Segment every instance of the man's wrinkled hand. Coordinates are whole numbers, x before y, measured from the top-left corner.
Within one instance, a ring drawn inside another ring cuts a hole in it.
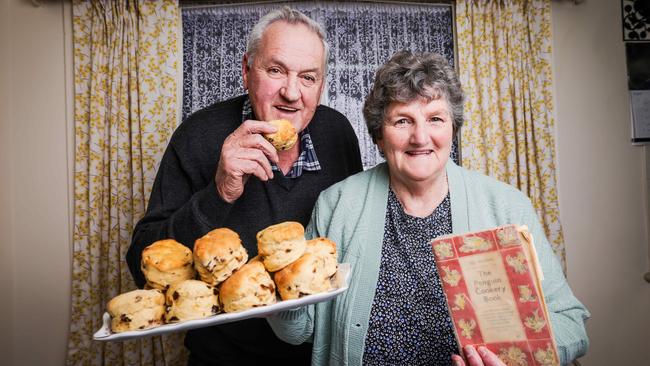
[[[270,161],[277,163],[278,159],[277,150],[260,134],[277,132],[276,128],[266,122],[251,120],[247,120],[226,138],[222,147],[219,163],[215,176],[215,181],[218,193],[224,201],[231,203],[238,199],[243,193],[246,182],[252,174],[261,180],[266,181],[273,178],[273,173]]]

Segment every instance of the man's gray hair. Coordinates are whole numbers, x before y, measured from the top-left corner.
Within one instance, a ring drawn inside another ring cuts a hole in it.
[[[261,18],[253,28],[249,36],[246,53],[248,57],[248,67],[251,67],[254,59],[261,45],[261,41],[264,33],[269,26],[275,22],[282,21],[292,24],[303,24],[320,38],[322,42],[324,53],[323,70],[326,74],[329,54],[329,48],[324,31],[320,24],[298,11],[287,6],[281,8],[270,12]]]
[[[447,101],[452,119],[454,137],[462,125],[464,120],[463,111],[464,96],[460,83],[454,70],[445,58],[435,53],[414,53],[404,50],[396,53],[383,65],[377,71],[373,87],[364,104],[363,113],[369,133],[375,143],[382,137],[381,129],[384,122],[386,110],[392,102],[408,103],[422,97],[429,101],[443,98]]]

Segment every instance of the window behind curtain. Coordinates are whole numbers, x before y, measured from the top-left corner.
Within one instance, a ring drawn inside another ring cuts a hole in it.
[[[321,24],[325,30],[330,49],[328,64],[327,84],[322,103],[338,110],[348,117],[358,136],[364,167],[371,167],[383,160],[368,134],[362,114],[363,103],[372,85],[376,69],[398,50],[407,49],[418,52],[435,52],[442,55],[454,66],[452,9],[450,5],[414,4],[301,2],[289,4]],[[244,93],[241,76],[241,64],[249,32],[260,17],[282,4],[256,4],[203,7],[187,7],[182,9],[184,66],[183,97],[183,119],[193,112],[217,101],[224,100]],[[457,144],[455,142],[451,157],[458,162]]]

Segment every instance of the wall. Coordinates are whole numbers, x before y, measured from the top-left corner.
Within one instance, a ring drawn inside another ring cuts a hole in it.
[[[11,39],[9,35],[9,31],[11,24],[9,14],[9,2],[5,0],[0,0],[0,173],[0,289],[3,294],[3,299],[0,303],[0,322],[4,331],[0,331],[0,352],[4,359],[13,360],[13,313],[14,305],[13,274],[14,270],[13,261],[12,218],[12,189],[11,126],[10,122],[12,113],[11,104],[11,78],[10,74],[11,56]]]
[[[28,0],[1,0],[0,10],[0,75],[2,82],[0,103],[1,135],[0,169],[2,169],[0,205],[2,255],[0,261],[3,295],[2,305],[2,347],[10,343],[9,358],[2,354],[3,365],[10,364],[18,366],[64,364],[67,341],[70,300],[71,247],[69,226],[68,185],[68,127],[66,116],[66,86],[70,81],[65,62],[63,2],[44,2],[37,8]],[[3,313],[7,297],[11,305],[7,314]],[[9,296],[5,295],[5,288],[9,288]],[[8,210],[4,205],[9,198]]]
[[[592,347],[582,362],[586,366],[627,365],[650,365],[650,283],[644,282],[643,275],[648,269],[648,239],[646,235],[647,221],[644,166],[644,147],[630,145],[630,118],[626,76],[624,45],[622,41],[620,1],[602,0],[587,0],[577,6],[568,1],[553,2],[554,62],[556,97],[560,210],[567,248],[569,282],[577,296],[586,304],[593,315],[587,325]]]
[[[588,324],[592,345],[589,354],[581,361],[584,366],[646,365],[650,359],[650,285],[642,280],[643,273],[648,270],[647,203],[644,148],[629,145],[629,115],[624,56],[620,27],[620,1],[587,0],[577,7],[570,2],[553,2],[554,59],[555,63],[560,208],[567,246],[569,280],[576,294],[592,311],[593,317]],[[69,160],[73,143],[70,133],[71,90],[70,27],[69,2],[43,2],[39,8],[27,0],[0,0],[0,179],[0,288],[4,292],[0,305],[0,350],[4,365],[64,365],[69,320],[70,268]]]

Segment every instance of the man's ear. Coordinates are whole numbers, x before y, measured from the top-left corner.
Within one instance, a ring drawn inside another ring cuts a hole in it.
[[[250,69],[248,65],[248,58],[247,53],[243,55],[242,63],[242,67],[243,85],[245,90],[248,90],[248,73]]]

